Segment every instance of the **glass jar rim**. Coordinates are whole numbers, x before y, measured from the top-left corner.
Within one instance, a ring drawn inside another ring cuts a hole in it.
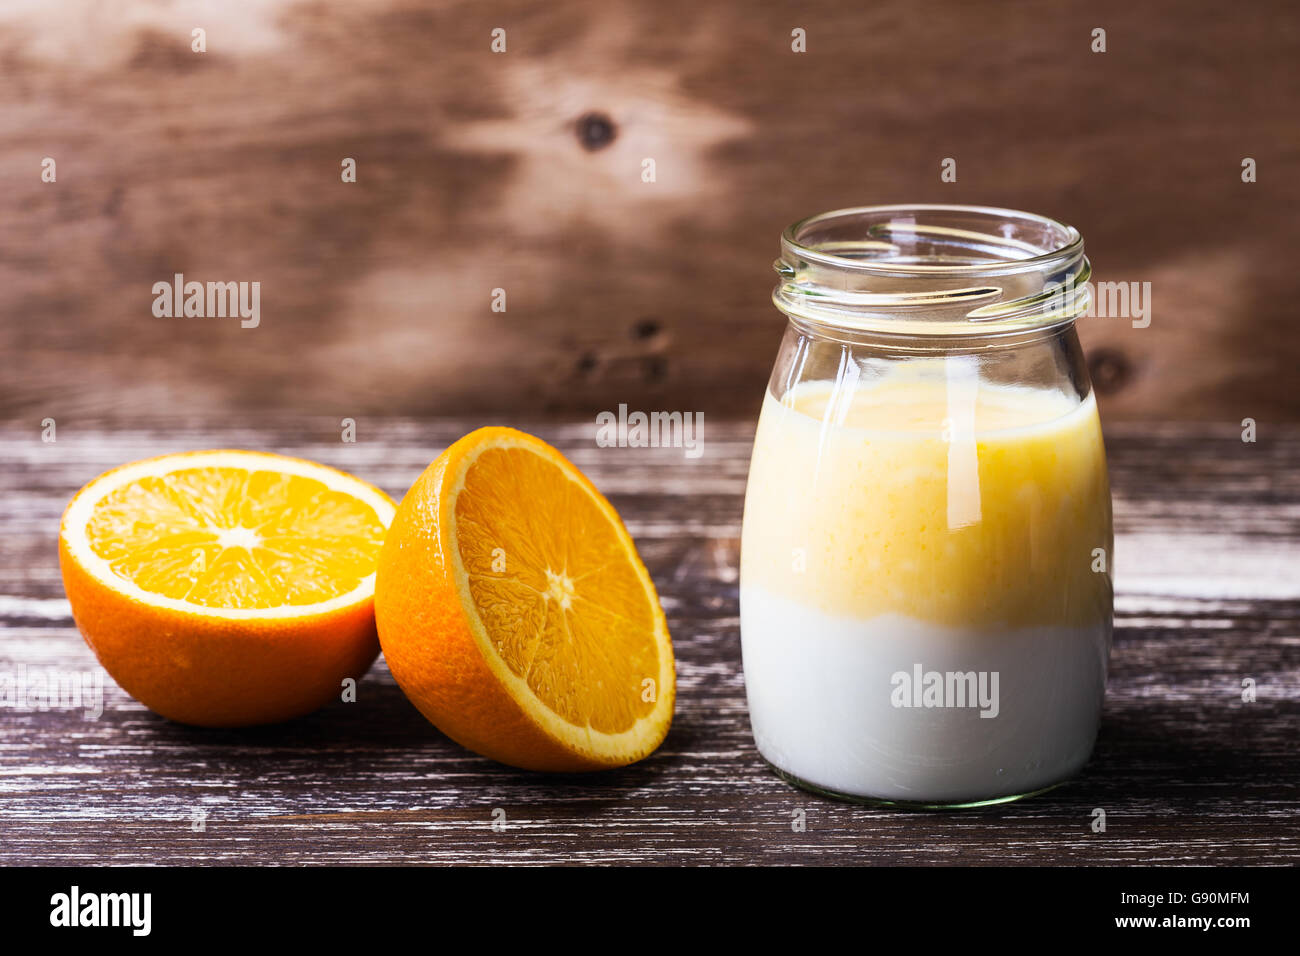
[[[781,256],[774,265],[782,280],[772,294],[775,304],[792,319],[848,330],[866,330],[895,335],[954,335],[981,336],[1048,329],[1074,321],[1091,302],[1086,282],[1091,272],[1081,235],[1076,228],[1045,216],[999,207],[949,204],[895,204],[837,209],[801,219],[782,231]]]

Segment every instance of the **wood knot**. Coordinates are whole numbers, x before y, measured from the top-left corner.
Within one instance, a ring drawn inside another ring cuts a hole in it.
[[[659,334],[661,327],[658,321],[652,318],[646,318],[638,321],[632,326],[631,333],[631,337],[636,340],[645,341],[655,338]]]
[[[1127,384],[1133,373],[1132,363],[1121,351],[1114,349],[1102,348],[1093,351],[1090,356],[1088,362],[1090,376],[1097,392],[1101,394],[1109,394],[1117,391]]]
[[[597,151],[609,145],[616,138],[617,132],[615,124],[607,114],[593,111],[584,114],[577,120],[575,130],[578,139],[583,148],[589,151]]]
[[[667,357],[659,355],[645,356],[642,360],[642,370],[643,380],[649,384],[660,384],[667,378],[668,370]]]

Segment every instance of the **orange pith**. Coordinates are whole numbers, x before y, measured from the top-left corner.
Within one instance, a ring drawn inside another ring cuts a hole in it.
[[[480,429],[450,447],[418,480],[401,505],[380,558],[376,590],[376,613],[387,663],[409,698],[443,731],[469,748],[506,763],[541,770],[588,770],[631,763],[656,749],[671,722],[675,685],[671,643],[653,585],[616,513],[589,481],[556,450],[527,434],[504,428]]]
[[[79,628],[110,674],[129,693],[160,714],[182,722],[210,726],[236,726],[273,722],[308,713],[340,694],[343,679],[362,675],[378,653],[373,617],[373,571],[393,505],[384,493],[346,474],[309,462],[253,452],[219,451],[182,454],[133,463],[100,476],[80,491],[65,513],[60,542],[60,560],[66,589]]]

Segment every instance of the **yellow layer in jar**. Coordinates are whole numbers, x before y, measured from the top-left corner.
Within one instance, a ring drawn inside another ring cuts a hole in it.
[[[1093,625],[1109,619],[1111,608],[1111,509],[1102,435],[1093,396],[1081,402],[1057,392],[987,383],[964,372],[954,378],[942,359],[911,362],[870,382],[837,387],[831,382],[804,382],[779,399],[767,394],[756,437],[745,506],[741,587],[759,587],[826,613],[866,618],[892,612],[943,625],[986,628]]]

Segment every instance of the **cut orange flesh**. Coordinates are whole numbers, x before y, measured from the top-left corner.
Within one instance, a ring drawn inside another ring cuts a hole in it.
[[[403,500],[381,555],[376,590],[376,614],[386,659],[399,684],[422,712],[445,733],[471,749],[508,764],[540,770],[589,770],[631,763],[655,750],[671,723],[675,686],[671,643],[654,586],[616,512],[583,475],[556,450],[533,436],[507,428],[484,428],[461,439],[430,466]]]

